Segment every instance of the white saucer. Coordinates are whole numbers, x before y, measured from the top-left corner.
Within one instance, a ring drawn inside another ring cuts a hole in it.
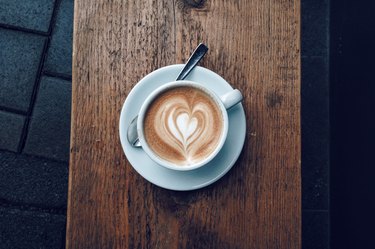
[[[126,99],[121,112],[119,130],[121,143],[127,159],[136,171],[147,180],[152,183],[163,188],[182,191],[198,189],[211,184],[219,179],[227,173],[232,167],[238,158],[242,149],[244,143],[246,132],[246,122],[244,110],[241,103],[234,107],[228,112],[229,124],[229,129],[227,139],[222,149],[214,159],[206,165],[195,170],[189,171],[176,171],[168,169],[152,161],[141,148],[133,148],[127,140],[127,129],[133,118],[137,115],[144,100],[154,89],[164,84],[175,80],[184,65],[180,64],[164,67],[152,72],[139,81],[129,94]],[[215,73],[205,68],[197,66],[189,75],[186,79],[193,81],[198,82],[212,90],[220,96],[233,89],[224,79]]]

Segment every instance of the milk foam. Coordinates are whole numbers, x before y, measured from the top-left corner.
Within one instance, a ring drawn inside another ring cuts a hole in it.
[[[185,148],[189,145],[189,141],[188,140],[195,131],[197,130],[198,126],[198,122],[197,118],[193,117],[190,117],[188,113],[182,113],[177,116],[176,120],[173,119],[173,113],[171,113],[168,117],[168,127],[173,136],[180,142],[184,145],[184,149]]]

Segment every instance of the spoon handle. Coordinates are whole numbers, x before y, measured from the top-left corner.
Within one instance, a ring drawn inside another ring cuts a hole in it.
[[[208,50],[208,48],[205,44],[201,43],[200,43],[194,51],[191,56],[188,60],[186,64],[178,76],[176,80],[176,81],[185,79],[187,76],[191,71],[198,63],[201,60]]]

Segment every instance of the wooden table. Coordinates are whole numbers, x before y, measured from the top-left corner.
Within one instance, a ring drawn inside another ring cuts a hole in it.
[[[152,1],[140,0],[75,0],[71,147],[67,236],[66,244],[68,249],[101,248],[232,248],[282,248],[301,248],[300,106],[300,0],[235,0],[231,1],[165,0]],[[199,42],[205,42],[210,50],[201,64],[221,75],[244,93],[244,105],[247,118],[247,132],[245,144],[241,156],[231,171],[215,184],[200,190],[188,192],[178,192],[162,189],[151,184],[138,175],[126,159],[119,142],[118,124],[121,107],[132,87],[145,75],[162,66],[184,62]]]

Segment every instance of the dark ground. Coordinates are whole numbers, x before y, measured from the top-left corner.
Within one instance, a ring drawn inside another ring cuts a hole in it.
[[[330,55],[331,97],[331,183],[330,187],[331,217],[331,248],[348,249],[374,249],[375,221],[375,117],[375,23],[374,19],[375,7],[375,1],[369,0],[331,0],[331,36],[330,43],[331,51]]]
[[[0,139],[0,248],[8,249],[23,248],[64,248],[66,219],[66,209],[68,174],[71,86],[72,23],[73,19],[73,0],[28,0],[0,0]]]
[[[0,249],[31,248],[65,248],[66,209],[68,174],[71,86],[72,23],[73,19],[73,0],[0,0],[0,231]],[[328,54],[329,10],[329,0],[302,0],[302,178],[303,236],[302,240],[304,249],[322,249],[329,248],[329,66]]]

